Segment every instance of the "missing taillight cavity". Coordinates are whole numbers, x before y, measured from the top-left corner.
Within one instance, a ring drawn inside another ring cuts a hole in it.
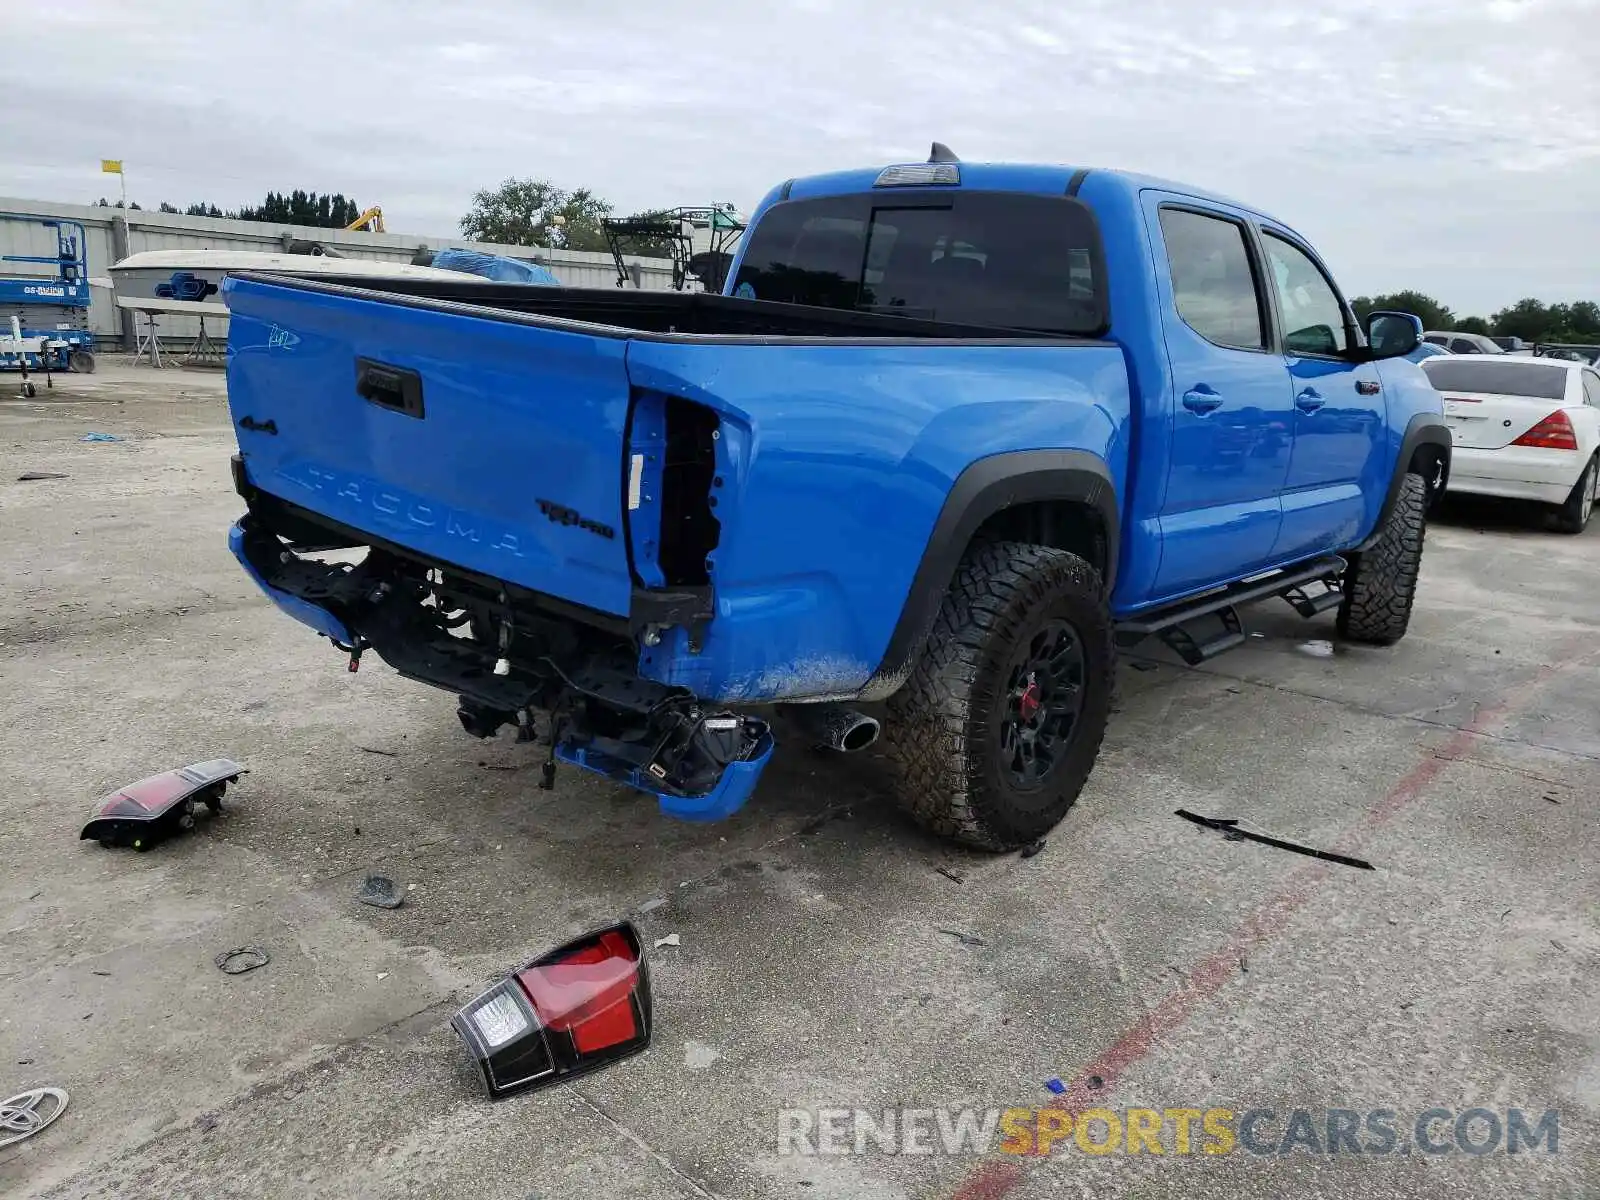
[[[667,397],[665,405],[666,443],[662,487],[659,564],[668,586],[703,586],[711,582],[706,560],[719,543],[721,525],[714,512],[717,486],[716,443],[719,419],[713,411],[701,405],[675,397]]]

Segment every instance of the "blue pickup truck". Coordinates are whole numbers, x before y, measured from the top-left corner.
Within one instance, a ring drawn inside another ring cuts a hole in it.
[[[1451,449],[1438,395],[1409,360],[1422,326],[1408,314],[1377,313],[1358,323],[1313,249],[1289,227],[1252,208],[1180,185],[1102,169],[962,163],[937,144],[929,161],[788,180],[761,201],[721,294],[539,288],[484,282],[369,282],[245,274],[230,278],[229,401],[239,440],[234,481],[249,510],[230,533],[233,553],[278,606],[333,642],[353,671],[369,649],[402,674],[455,693],[466,732],[547,742],[546,786],[560,760],[641,789],[680,818],[720,819],[744,804],[773,750],[775,709],[810,742],[850,752],[884,737],[901,805],[929,828],[980,848],[1009,849],[1039,838],[1067,813],[1091,772],[1109,715],[1117,647],[1155,636],[1194,664],[1241,642],[1240,605],[1280,595],[1308,617],[1333,611],[1342,637],[1383,646],[1405,633],[1418,574],[1427,507],[1444,486]]]

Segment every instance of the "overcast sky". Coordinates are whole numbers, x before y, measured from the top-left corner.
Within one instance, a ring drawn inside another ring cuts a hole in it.
[[[1268,209],[1314,240],[1350,294],[1419,287],[1461,311],[1486,313],[1522,297],[1600,300],[1600,0],[939,0],[749,0],[700,4],[636,0],[532,0],[203,3],[198,0],[2,0],[0,42],[10,48],[0,126],[0,194],[84,202],[115,192],[116,178],[97,173],[101,156],[125,159],[130,197],[147,206],[205,200],[228,208],[298,186],[382,204],[390,231],[450,235],[474,191],[516,174],[594,190],[623,210],[731,200],[747,211],[774,181],[816,171],[923,158],[935,138],[970,160],[1030,160],[1137,169],[1210,187]]]

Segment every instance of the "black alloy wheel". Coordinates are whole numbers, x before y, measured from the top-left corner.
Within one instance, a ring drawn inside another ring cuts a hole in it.
[[[998,724],[998,763],[1018,790],[1032,791],[1043,786],[1061,763],[1083,707],[1085,670],[1082,641],[1074,627],[1065,620],[1055,619],[1047,621],[1032,637],[1018,647],[1008,666],[1004,717]]]

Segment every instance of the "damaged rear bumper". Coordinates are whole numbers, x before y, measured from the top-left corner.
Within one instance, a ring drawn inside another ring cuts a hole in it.
[[[739,735],[747,744],[741,756],[723,766],[719,778],[709,791],[697,795],[662,789],[663,779],[655,774],[648,763],[643,768],[628,758],[614,756],[602,750],[561,741],[554,748],[558,760],[654,796],[663,814],[682,820],[712,822],[730,817],[747,803],[775,749],[774,738],[764,722],[728,715],[702,719],[702,726],[722,722],[739,722]]]
[[[581,619],[509,585],[466,575],[447,564],[405,559],[374,543],[360,563],[325,562],[311,555],[342,546],[337,538],[300,546],[253,514],[236,523],[229,532],[229,549],[267,597],[285,613],[332,641],[354,668],[368,648],[401,674],[460,696],[462,725],[475,736],[488,737],[507,724],[520,724],[532,734],[534,713],[544,716],[553,759],[655,796],[663,813],[680,819],[710,821],[730,817],[750,798],[775,746],[766,722],[750,716],[710,709],[688,690],[645,679],[636,672],[638,648],[626,627]]]
[[[341,621],[324,607],[310,602],[274,586],[245,550],[246,532],[241,521],[230,528],[228,547],[244,569],[273,603],[288,615],[344,648],[353,646],[353,638]]]

